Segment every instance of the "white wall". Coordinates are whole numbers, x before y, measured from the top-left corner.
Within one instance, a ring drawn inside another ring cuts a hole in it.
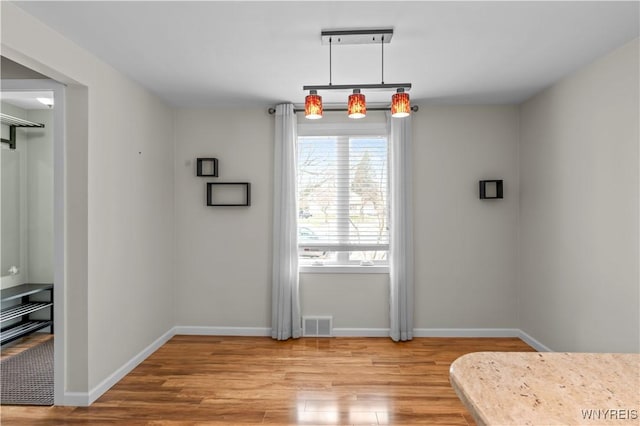
[[[518,120],[516,107],[461,107],[426,107],[414,115],[414,149],[416,240],[416,328],[437,328],[515,327],[517,322],[517,227],[518,189],[517,158]],[[273,118],[263,110],[199,110],[183,109],[176,112],[176,261],[177,281],[175,291],[177,324],[183,326],[251,327],[270,327]],[[388,274],[301,274],[301,302],[303,315],[333,315],[335,328],[388,329]],[[252,205],[247,208],[205,207],[205,183],[209,181],[246,180],[252,182]],[[505,179],[505,199],[497,201],[478,200],[478,179]],[[220,163],[220,176],[217,180],[195,177],[195,159],[206,156],[217,157]]]
[[[66,391],[88,393],[174,325],[172,310],[174,237],[173,232],[173,111],[157,98],[92,55],[53,31],[9,2],[2,2],[2,51],[4,56],[67,84],[69,96],[68,110],[77,113],[66,117],[67,137],[66,167],[67,171],[67,254],[66,261],[67,331]]]
[[[26,216],[27,208],[27,154],[26,147],[27,135],[25,129],[16,128],[16,148],[11,151],[5,143],[0,153],[2,160],[2,186],[0,190],[2,194],[2,200],[0,204],[0,215],[2,223],[0,231],[2,238],[2,244],[0,244],[0,254],[2,258],[0,276],[0,288],[7,288],[22,284],[28,280],[28,239],[27,235],[28,221]],[[10,104],[2,103],[1,108],[3,113],[16,117],[27,119],[27,111]],[[2,124],[2,138],[9,139],[9,126]],[[19,271],[14,274],[9,274],[8,269],[15,265]]]
[[[175,171],[176,283],[174,287],[176,324],[182,326],[270,327],[271,273],[271,238],[274,117],[263,108],[248,110],[177,110],[175,116]],[[206,183],[210,182],[251,182],[251,207],[206,207]],[[196,177],[196,161],[197,157],[213,157],[219,159],[219,178]]]
[[[0,155],[5,156],[17,155],[20,159],[20,182],[14,189],[15,181],[3,181],[3,194],[7,198],[13,190],[18,192],[12,196],[17,196],[20,203],[5,203],[2,211],[3,223],[2,231],[3,243],[9,238],[19,237],[18,245],[8,244],[20,248],[21,253],[9,253],[7,249],[2,251],[3,256],[15,256],[22,257],[22,261],[15,261],[11,263],[19,267],[20,272],[16,275],[7,275],[5,261],[3,261],[2,282],[4,288],[26,283],[53,283],[53,277],[53,115],[51,110],[26,110],[3,102],[2,111],[13,116],[44,124],[45,128],[31,129],[16,129],[16,138],[17,142],[15,150],[3,149]],[[8,127],[3,124],[3,136],[8,138]],[[7,127],[7,135],[4,134],[4,127]],[[16,217],[9,216],[17,213]]]
[[[53,233],[53,115],[51,110],[29,110],[26,117],[31,121],[46,125],[41,129],[33,129],[26,131],[27,137],[27,203],[28,213],[26,217],[28,221],[27,231],[28,237],[28,275],[30,283],[52,283],[54,274]]]
[[[561,81],[523,104],[521,108],[521,225],[520,328],[555,351],[636,352],[640,351],[639,275],[638,271],[639,133],[638,41],[636,40]]]
[[[434,106],[421,109],[414,117],[414,227],[416,298],[415,328],[514,328],[517,322],[517,224],[519,191],[517,161],[518,121],[517,108],[512,106]],[[484,179],[502,179],[504,184],[504,200],[479,200],[478,181]]]
[[[333,325],[336,335],[343,333],[354,335],[388,335],[389,321],[389,274],[315,274],[307,273],[300,276],[300,298],[302,315],[309,316],[324,316],[329,315],[333,317]]]

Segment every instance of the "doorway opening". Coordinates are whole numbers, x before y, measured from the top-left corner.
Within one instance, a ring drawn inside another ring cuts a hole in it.
[[[0,291],[2,318],[0,361],[2,368],[2,404],[52,405],[63,401],[64,393],[64,196],[64,85],[2,57],[2,86],[0,92],[0,111],[2,115],[2,143],[0,147],[0,222],[1,229],[0,260]],[[5,379],[14,381],[5,384]]]

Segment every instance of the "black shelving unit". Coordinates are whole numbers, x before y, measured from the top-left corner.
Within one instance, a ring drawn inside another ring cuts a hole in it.
[[[479,183],[479,199],[503,199],[503,180],[480,180]]]
[[[7,143],[12,150],[16,149],[16,128],[41,128],[45,127],[44,124],[32,122],[27,120],[9,115],[8,114],[0,113],[0,118],[1,122],[9,127],[9,139],[0,138],[1,143]]]
[[[251,186],[249,182],[207,182],[207,206],[250,206],[251,202]],[[236,196],[231,201],[227,199],[221,200],[216,197],[216,189],[221,190],[219,189],[233,190],[236,192]]]
[[[51,333],[53,333],[53,284],[23,284],[11,288],[3,289],[0,293],[0,298],[3,305],[8,302],[15,301],[17,303],[3,308],[0,312],[0,321],[3,325],[0,331],[0,346],[19,338],[48,327],[50,327]],[[48,319],[35,319],[31,318],[31,314],[38,312],[45,312],[48,308]],[[32,300],[32,296],[48,292],[48,301]],[[4,323],[9,323],[5,327]]]
[[[196,172],[197,176],[204,177],[218,177],[218,158],[197,158],[197,163]]]

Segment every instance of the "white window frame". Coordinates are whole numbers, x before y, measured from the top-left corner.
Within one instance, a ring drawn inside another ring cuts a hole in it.
[[[338,137],[340,142],[339,147],[348,147],[349,137],[376,137],[385,136],[389,142],[389,130],[386,121],[382,122],[336,123],[298,123],[298,137]],[[319,264],[300,262],[299,267],[299,272],[304,273],[349,273],[370,274],[389,273],[389,263],[369,265],[364,265],[348,260],[349,251],[338,251],[337,256],[339,260],[337,263]],[[331,247],[322,247],[318,246],[318,248],[323,248],[330,252]],[[387,246],[386,251],[390,250]],[[357,247],[361,250],[361,246]]]

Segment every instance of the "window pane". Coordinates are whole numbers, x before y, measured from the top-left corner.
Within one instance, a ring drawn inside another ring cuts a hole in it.
[[[386,138],[351,138],[350,143],[350,165],[349,224],[349,241],[354,244],[388,244],[387,203],[387,192],[388,188],[387,173],[387,143]]]
[[[387,137],[298,137],[298,227],[300,251],[300,258],[308,261],[321,260],[325,263],[358,263],[362,261],[386,261],[386,252],[388,245],[388,195]]]
[[[337,241],[337,221],[337,195],[336,191],[337,185],[337,138],[299,138],[298,149],[298,200],[299,210],[298,221],[300,242],[323,243],[331,243]]]

